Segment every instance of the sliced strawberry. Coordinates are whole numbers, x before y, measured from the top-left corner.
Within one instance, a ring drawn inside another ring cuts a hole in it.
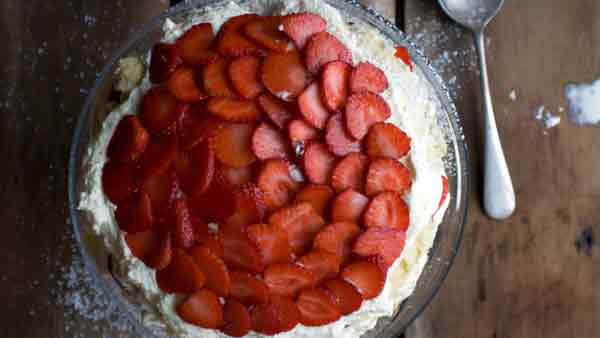
[[[179,38],[176,42],[177,51],[181,56],[185,63],[192,65],[203,64],[207,64],[215,60],[219,56],[214,51],[208,50],[214,38],[212,26],[210,23],[201,23],[193,26],[185,32],[185,34]]]
[[[224,256],[224,250],[218,238],[217,239],[217,234],[210,233],[206,236],[197,236],[197,245],[208,249],[217,256],[221,258]]]
[[[237,168],[246,166],[256,161],[256,158],[251,148],[252,136],[254,129],[254,125],[250,124],[230,124],[219,131],[213,139],[213,144],[217,158],[224,164]]]
[[[135,233],[127,233],[125,236],[125,240],[133,255],[141,260],[150,267],[158,270],[162,269],[169,265],[172,257],[171,240],[169,232],[162,236],[158,232],[151,230]]]
[[[324,283],[323,287],[330,291],[334,295],[334,299],[338,307],[343,315],[349,314],[359,309],[362,303],[363,298],[359,292],[350,284],[340,279],[332,279]]]
[[[298,99],[298,103],[300,111],[305,120],[318,129],[323,129],[326,125],[326,123],[330,115],[330,113],[322,101],[322,100],[318,82],[312,82],[302,93]]]
[[[172,75],[167,84],[170,91],[178,100],[185,102],[195,102],[207,98],[206,93],[202,89],[198,87],[196,76],[196,72],[194,69],[186,67],[181,67]]]
[[[161,174],[153,176],[143,181],[141,185],[141,190],[147,193],[151,201],[153,213],[154,216],[159,218],[168,216],[169,211],[177,193],[177,179],[174,170],[168,170]]]
[[[328,225],[320,231],[315,238],[313,248],[329,252],[336,255],[340,263],[344,263],[350,257],[353,242],[360,233],[360,228],[355,223],[343,222],[337,222]]]
[[[199,245],[201,243],[205,243],[210,240],[207,238],[214,236],[211,234],[207,223],[196,217],[192,215],[191,220],[192,227],[194,240],[195,245]],[[215,250],[214,253],[220,256],[220,250]],[[211,249],[215,249],[214,247],[210,246]]]
[[[348,133],[345,127],[343,113],[337,113],[329,118],[326,129],[325,139],[330,151],[337,156],[345,156],[351,153],[361,151],[361,146],[360,141],[354,140]]]
[[[356,139],[362,139],[367,133],[371,125],[385,120],[391,116],[391,111],[389,106],[384,99],[377,94],[369,92],[362,92],[358,93],[354,93],[349,97],[345,112],[346,114],[346,127],[350,134]]]
[[[368,154],[370,158],[383,157],[398,159],[404,156],[409,152],[411,145],[411,140],[404,132],[394,125],[390,123],[379,122],[371,126],[365,139],[367,156]]]
[[[246,55],[255,55],[260,56],[265,54],[265,50],[241,34],[241,30],[245,25],[259,17],[255,14],[247,14],[243,15],[232,17],[224,23],[219,33],[219,37],[217,43],[217,48],[218,52],[226,56],[235,57]]]
[[[351,92],[369,91],[377,94],[386,90],[389,85],[388,80],[384,72],[379,68],[368,62],[360,62],[352,71],[350,79],[350,88]]]
[[[299,203],[292,206],[283,208],[273,213],[269,219],[269,223],[286,231],[288,235],[289,242],[293,252],[299,254],[307,251],[312,243],[312,240],[325,224],[323,218],[317,214],[309,203]]]
[[[102,173],[102,187],[105,194],[109,200],[115,204],[126,199],[134,193],[138,188],[138,183],[136,169],[133,163],[120,163],[112,161],[108,161],[104,166]]]
[[[207,191],[213,179],[215,168],[215,157],[213,149],[210,146],[208,140],[198,144],[187,152],[179,151],[175,160],[175,167],[181,188],[189,195],[200,195]]]
[[[314,276],[315,285],[321,283],[319,282],[335,277],[339,273],[340,261],[336,254],[323,250],[317,249],[313,249],[307,254],[299,258],[296,263],[302,267],[312,272]]]
[[[319,135],[319,131],[306,122],[302,119],[293,119],[288,125],[288,135],[291,141],[292,141],[292,145],[297,146],[298,144],[302,144],[310,140],[316,139]]]
[[[225,222],[224,226],[230,229],[235,229],[242,232],[248,225],[262,222],[266,208],[265,198],[262,190],[252,183],[249,183],[238,188],[234,193],[234,200],[233,207],[235,211]]]
[[[140,168],[139,175],[143,181],[155,176],[160,175],[164,173],[168,170],[175,159],[177,154],[177,145],[176,138],[172,136],[166,136],[159,138],[154,138],[147,147],[140,160]]]
[[[341,61],[333,61],[325,65],[321,74],[321,87],[323,100],[327,108],[332,111],[336,111],[342,108],[346,103],[349,94],[350,80],[350,75],[352,71],[351,65]]]
[[[276,159],[284,159],[290,157],[291,149],[288,141],[285,137],[279,130],[267,123],[261,123],[254,132],[252,139],[252,148],[254,153],[259,160]]]
[[[237,97],[237,96],[230,82],[228,75],[229,62],[225,59],[219,59],[203,68],[203,83],[205,91],[211,96],[216,96]]]
[[[386,227],[399,229],[405,231],[407,230],[410,222],[409,208],[400,194],[394,191],[385,191],[375,196],[369,204],[364,214],[364,224],[368,227]]]
[[[133,233],[145,231],[151,229],[154,221],[150,196],[145,192],[141,191],[140,193],[130,198],[119,203],[115,211],[115,218],[120,228],[124,231],[129,233]]]
[[[262,68],[262,80],[266,88],[275,96],[285,101],[291,101],[301,94],[309,82],[309,75],[302,61],[300,53],[296,51],[281,53],[270,53],[265,59]]]
[[[298,13],[285,16],[282,20],[283,30],[294,42],[298,49],[303,49],[309,38],[315,34],[325,31],[328,23],[320,16],[313,13],[304,12],[302,13]]]
[[[171,233],[167,232],[160,239],[159,245],[156,250],[151,251],[144,259],[144,262],[150,267],[156,270],[160,270],[166,268],[170,264],[172,257],[172,242]]]
[[[113,161],[124,162],[133,162],[140,158],[147,146],[150,140],[150,136],[136,115],[127,115],[120,120],[112,136],[107,149],[107,157]]]
[[[348,189],[337,195],[333,201],[331,217],[332,221],[337,222],[346,222],[359,223],[362,216],[369,202],[368,198],[362,194],[352,189]]]
[[[262,109],[269,117],[279,128],[283,129],[292,118],[293,117],[294,107],[288,102],[281,100],[269,93],[264,93],[258,97],[259,104]]]
[[[206,282],[205,287],[216,293],[217,295],[225,297],[229,294],[231,283],[228,269],[223,260],[208,247],[196,246],[190,252],[191,257],[194,259],[197,265],[203,272],[206,277]]]
[[[179,145],[184,149],[187,150],[195,146],[199,143],[215,136],[218,131],[226,125],[226,123],[210,114],[206,109],[205,104],[198,104],[191,107],[189,111],[181,119],[179,131],[180,141]]]
[[[438,208],[440,208],[443,204],[445,201],[448,194],[449,187],[448,183],[448,179],[446,176],[442,176],[442,192],[439,204],[438,203]]]
[[[401,59],[409,68],[411,72],[413,68],[411,57],[409,53],[408,52],[407,48],[399,46],[396,47],[395,57]]]
[[[315,34],[307,41],[305,51],[305,59],[308,70],[313,74],[318,73],[322,66],[330,62],[339,60],[348,64],[353,64],[352,55],[346,46],[333,35],[331,33],[323,31]]]
[[[242,337],[249,333],[252,325],[250,315],[248,309],[242,304],[233,299],[227,299],[223,309],[224,325],[221,329],[221,331],[229,336],[236,337]]]
[[[305,149],[303,157],[303,164],[306,174],[311,182],[317,184],[327,184],[329,183],[332,171],[336,163],[336,157],[328,150],[327,146],[321,143],[315,143],[310,143]]]
[[[258,57],[252,56],[244,56],[233,60],[229,66],[228,73],[233,86],[242,97],[249,99],[254,99],[265,90],[260,78],[260,71],[261,61]]]
[[[195,241],[191,215],[185,199],[180,198],[174,201],[174,216],[173,235],[174,243],[176,247],[184,249],[188,249],[192,247]]]
[[[177,122],[181,116],[189,107],[186,105],[178,104],[176,97],[172,95],[169,89],[164,86],[158,86],[151,89],[142,97],[140,118],[145,127],[152,133],[159,134],[170,133],[175,127]]]
[[[227,183],[233,187],[239,187],[245,184],[250,182],[254,177],[255,167],[252,165],[236,168],[227,166],[222,164],[218,169],[220,173],[225,179]]]
[[[348,189],[352,189],[358,191],[362,191],[364,186],[366,172],[369,162],[367,157],[361,153],[352,153],[343,158],[335,167],[332,173],[331,183],[333,188],[338,192]]]
[[[250,242],[245,233],[230,229],[228,230],[224,227],[219,230],[219,238],[224,249],[224,254],[223,258],[229,267],[236,269],[241,269],[255,273],[258,273],[264,270],[264,265],[260,253],[254,245]]]
[[[383,191],[395,191],[401,194],[406,193],[410,188],[412,184],[411,171],[401,163],[395,160],[389,159],[377,159],[370,164],[367,174],[365,191],[368,196],[373,196]]]
[[[315,275],[309,270],[297,265],[288,263],[286,264],[272,264],[264,271],[264,279],[271,293],[279,296],[294,297],[303,289],[314,285],[315,281]]]
[[[150,81],[154,83],[159,83],[167,81],[179,66],[182,62],[175,45],[166,43],[158,43],[154,45],[151,53],[151,57],[149,69],[150,77]]]
[[[295,198],[296,203],[306,202],[312,205],[313,209],[320,215],[324,217],[328,214],[329,207],[329,203],[334,196],[334,192],[332,188],[327,185],[323,185],[309,184],[298,193]]]
[[[276,159],[267,161],[260,173],[257,180],[257,183],[259,187],[264,194],[265,203],[267,207],[267,211],[273,211],[291,202],[295,194],[300,188],[300,184],[292,178],[289,163],[283,160]]]
[[[404,247],[406,236],[404,231],[394,228],[370,227],[357,238],[353,248],[353,252],[364,257],[377,256],[381,258],[381,261],[387,270],[401,254]]]
[[[207,109],[213,114],[227,121],[236,122],[245,122],[254,121],[260,119],[262,113],[257,104],[256,101],[243,99],[239,99],[228,97],[212,97],[207,104]]]
[[[282,332],[289,331],[293,329],[299,322],[300,318],[300,313],[297,306],[294,301],[286,297],[281,297],[276,295],[272,295],[270,306],[274,309],[277,316],[277,321]]]
[[[291,42],[285,34],[278,29],[281,24],[281,16],[263,16],[245,25],[244,30],[245,35],[254,41],[267,48],[276,52],[284,53],[293,49]]]
[[[240,271],[230,271],[231,287],[230,297],[248,306],[267,303],[269,300],[269,289],[263,280],[257,278],[246,272]]]
[[[342,314],[339,308],[332,297],[324,290],[320,288],[313,288],[311,289],[303,290],[300,294],[296,303],[301,314],[300,322],[304,325],[309,326],[321,326],[338,320]]]
[[[204,328],[213,329],[218,329],[224,325],[223,312],[223,307],[219,301],[218,296],[213,292],[207,289],[202,289],[187,297],[182,303],[177,306],[176,310],[178,314],[184,321]]]
[[[341,277],[342,279],[355,287],[365,300],[372,299],[379,295],[384,286],[385,278],[383,273],[377,265],[373,263],[365,261],[359,261],[350,264],[343,269],[341,273]]]
[[[291,256],[291,249],[288,242],[287,233],[283,230],[269,224],[254,224],[247,227],[246,231],[249,239],[259,251],[265,266],[275,263],[285,263],[290,262]]]
[[[251,320],[253,330],[266,335],[272,335],[291,330],[299,323],[300,317],[300,313],[295,302],[288,298],[275,295],[272,295],[270,303],[256,306],[251,311]]]
[[[172,256],[170,264],[165,268],[156,272],[156,277],[157,283],[161,290],[168,293],[184,293],[188,294],[200,290],[205,284],[206,278],[193,259],[183,250],[175,247],[172,252]]]
[[[213,182],[204,194],[197,196],[189,196],[188,201],[191,212],[198,217],[207,221],[208,222],[213,222],[220,223],[224,222],[232,215],[233,211],[232,205],[234,205],[234,188],[227,183],[221,173],[217,172],[213,178]]]

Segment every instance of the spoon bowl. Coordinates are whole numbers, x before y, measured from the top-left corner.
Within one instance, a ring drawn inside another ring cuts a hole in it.
[[[489,22],[494,18],[501,8],[505,0],[439,0],[439,2],[444,11],[456,22],[469,29],[475,31],[482,31]]]

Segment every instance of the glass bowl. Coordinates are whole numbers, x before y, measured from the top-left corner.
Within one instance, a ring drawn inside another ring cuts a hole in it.
[[[438,102],[438,123],[445,132],[448,148],[448,154],[445,160],[449,179],[449,206],[438,231],[426,265],[411,296],[400,305],[394,316],[381,318],[375,328],[366,333],[364,337],[396,337],[422,312],[436,294],[448,273],[461,242],[467,209],[467,151],[459,118],[454,105],[439,75],[425,58],[400,30],[380,15],[354,1],[346,0],[325,0],[331,5],[337,8],[347,17],[367,23],[398,45],[406,47],[411,55],[415,70],[429,83],[431,96]],[[76,239],[87,266],[95,277],[95,280],[114,303],[130,315],[134,330],[133,334],[141,337],[164,336],[164,332],[156,328],[150,329],[142,324],[144,313],[143,307],[130,297],[112,276],[110,270],[110,262],[106,254],[91,234],[92,223],[78,207],[80,195],[85,187],[83,178],[86,171],[84,159],[88,148],[100,132],[102,123],[111,109],[109,103],[114,81],[114,73],[120,58],[128,56],[143,56],[162,36],[162,23],[168,18],[179,23],[191,9],[220,3],[224,0],[190,0],[173,7],[149,22],[131,37],[124,46],[115,53],[104,68],[86,100],[74,133],[70,155],[68,180],[70,213]]]

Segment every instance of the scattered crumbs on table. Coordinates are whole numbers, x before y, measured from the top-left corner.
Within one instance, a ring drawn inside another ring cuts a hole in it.
[[[565,96],[568,102],[569,109],[568,114],[569,119],[574,123],[578,125],[591,125],[600,124],[600,78],[590,83],[572,83],[565,85],[564,90]]]
[[[542,126],[547,129],[553,128],[557,126],[561,121],[561,117],[546,109],[545,105],[540,105],[534,112],[534,118],[541,122]]]
[[[514,102],[515,101],[517,100],[517,94],[515,89],[512,89],[509,94],[509,96],[508,96],[510,100]]]

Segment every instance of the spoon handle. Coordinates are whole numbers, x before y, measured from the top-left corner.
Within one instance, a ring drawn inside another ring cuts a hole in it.
[[[491,218],[500,220],[508,218],[515,211],[515,193],[498,133],[494,113],[488,78],[485,48],[485,39],[483,31],[475,32],[475,40],[480,60],[480,67],[482,90],[482,94],[484,101],[485,126],[484,135],[484,174],[483,203],[486,214]]]

